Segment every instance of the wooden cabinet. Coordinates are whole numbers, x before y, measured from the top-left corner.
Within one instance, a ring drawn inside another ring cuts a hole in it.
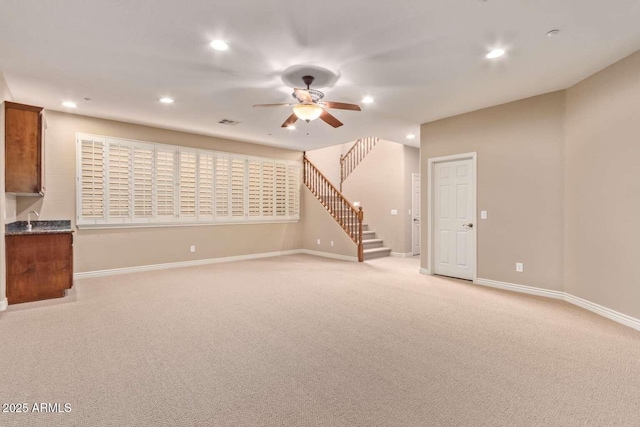
[[[20,195],[44,195],[43,150],[43,133],[44,135],[42,108],[9,102],[5,102],[5,192]]]
[[[73,282],[73,252],[72,247],[73,237],[72,233],[61,233],[57,234],[32,234],[6,235],[7,297],[8,303],[12,304],[53,298],[64,297],[66,289],[71,289]]]

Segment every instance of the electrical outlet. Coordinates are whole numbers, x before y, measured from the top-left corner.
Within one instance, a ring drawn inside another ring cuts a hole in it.
[[[195,253],[196,251],[196,247],[195,245],[191,245],[190,247],[190,251],[191,253]]]
[[[488,218],[488,214],[487,211],[481,211],[481,219],[486,219]]]
[[[518,263],[520,262],[516,263],[516,271],[519,272],[523,272],[523,263]]]
[[[320,245],[321,243],[320,239],[317,239],[317,245]]]
[[[334,241],[331,241],[330,244],[332,248],[334,245]]]

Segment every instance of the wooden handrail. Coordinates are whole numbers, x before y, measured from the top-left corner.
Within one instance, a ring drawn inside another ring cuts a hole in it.
[[[360,263],[364,260],[363,237],[363,221],[364,215],[361,207],[355,208],[342,194],[318,169],[304,154],[303,167],[304,183],[320,202],[324,206],[343,229],[356,244],[358,248],[358,259]]]
[[[342,190],[342,184],[364,158],[373,148],[380,139],[372,137],[368,137],[366,138],[358,139],[345,155],[340,156],[341,173],[340,184],[340,193]]]

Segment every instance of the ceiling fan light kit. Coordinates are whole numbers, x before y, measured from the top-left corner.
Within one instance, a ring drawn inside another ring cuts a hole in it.
[[[328,108],[356,111],[362,111],[358,105],[338,102],[321,101],[324,97],[324,93],[315,89],[311,89],[310,86],[314,80],[314,76],[306,75],[301,78],[306,85],[306,89],[295,88],[292,95],[299,104],[293,104],[293,114],[283,123],[281,127],[286,128],[290,127],[299,119],[306,121],[308,123],[319,118],[336,129],[344,124],[326,110]],[[258,104],[253,107],[290,106],[292,104]]]
[[[319,118],[323,111],[323,108],[316,104],[300,104],[293,107],[293,112],[299,119],[304,120],[308,123],[313,120]]]

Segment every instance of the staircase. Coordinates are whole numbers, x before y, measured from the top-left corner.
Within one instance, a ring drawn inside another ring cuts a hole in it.
[[[368,224],[363,224],[363,248],[364,260],[368,260],[376,258],[385,257],[390,256],[391,249],[383,246],[383,239],[377,238],[375,231],[369,229]]]
[[[364,259],[363,232],[363,219],[364,215],[361,207],[357,208],[352,205],[341,193],[318,169],[306,156],[306,153],[303,158],[303,175],[304,183],[319,201],[327,210],[357,246],[358,250],[358,261],[363,263]]]
[[[368,224],[362,223],[362,235],[363,257],[364,261],[376,258],[391,256],[391,248],[384,247],[383,239],[378,238],[375,231],[370,229]],[[331,201],[334,196],[329,196],[328,200]],[[330,206],[333,203],[329,203]]]
[[[343,183],[372,149],[373,149],[379,140],[379,138],[372,137],[368,137],[357,140],[345,155],[340,157],[340,191],[342,191]],[[363,224],[363,251],[365,260],[376,258],[389,256],[392,250],[383,246],[383,240],[376,237],[375,231],[369,229],[368,224]]]
[[[342,194],[317,168],[305,155],[303,159],[304,173],[303,171],[304,183],[311,192],[327,210],[357,246],[359,262],[375,258],[389,256],[392,249],[383,246],[383,240],[376,237],[375,231],[369,229],[368,225],[363,223],[364,214],[362,208],[353,206]]]

